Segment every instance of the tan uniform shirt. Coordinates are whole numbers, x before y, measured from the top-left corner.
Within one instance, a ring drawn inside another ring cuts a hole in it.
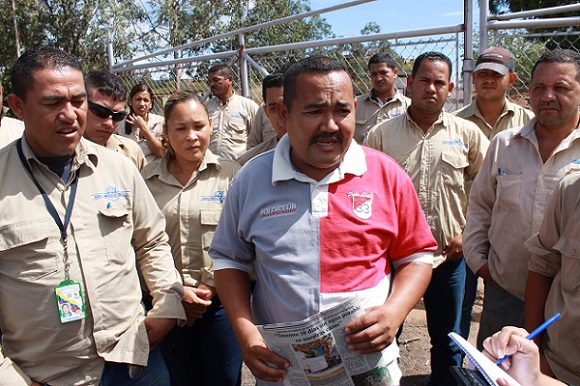
[[[453,114],[457,116],[474,122],[482,131],[488,139],[491,139],[500,132],[510,128],[518,128],[522,126],[534,117],[534,115],[532,111],[511,102],[506,99],[503,110],[499,118],[493,126],[493,127],[486,122],[479,110],[477,104],[477,97],[473,101],[473,102],[454,112]]]
[[[237,162],[242,166],[257,155],[264,153],[275,148],[279,140],[276,136],[272,137],[256,146],[248,150],[237,159]]]
[[[494,281],[511,294],[523,300],[525,291],[529,260],[529,253],[524,242],[539,230],[546,211],[546,205],[558,182],[570,171],[580,170],[580,129],[576,129],[565,139],[559,145],[544,164],[538,150],[538,143],[534,129],[536,120],[534,118],[521,128],[508,129],[498,134],[492,141],[488,152],[479,173],[472,186],[465,230],[463,236],[463,248],[466,260],[473,272],[477,272],[485,263],[489,263],[489,268]]]
[[[24,124],[22,121],[12,118],[4,116],[4,115],[8,109],[5,107],[0,106],[2,110],[0,114],[0,148],[4,147],[22,136],[24,129]]]
[[[140,134],[140,129],[134,125],[132,125],[131,133],[127,134],[125,132],[125,126],[126,122],[124,119],[115,130],[117,134],[135,141],[141,149],[146,159],[147,163],[153,162],[156,158],[156,156],[149,147],[147,140],[142,138]],[[159,115],[149,113],[147,125],[152,134],[160,141],[162,140],[163,132],[164,118]]]
[[[154,299],[149,317],[186,319],[181,302],[184,287],[172,261],[163,217],[139,173],[126,157],[110,151],[83,138],[77,147],[70,175],[79,174],[78,187],[68,231],[68,250],[71,280],[81,283],[87,318],[61,325],[54,288],[65,279],[63,246],[59,228],[49,213],[42,197],[21,162],[15,143],[0,151],[0,181],[11,181],[0,185],[0,212],[3,216],[0,231],[0,320],[3,337],[0,358],[0,381],[4,384],[15,385],[30,384],[30,379],[55,385],[98,385],[105,361],[121,362],[145,365],[148,359],[149,347],[144,321],[145,316],[137,270],[141,273]],[[35,177],[47,193],[63,222],[70,195],[71,180],[66,184],[35,157],[27,143],[23,140],[23,151]]]
[[[547,207],[546,214],[539,233],[527,241],[528,248],[532,255],[530,260],[529,269],[542,275],[554,279],[545,305],[545,313],[546,319],[558,312],[562,314],[559,320],[547,330],[547,346],[544,351],[551,367],[558,379],[571,384],[580,385],[580,291],[580,220],[580,173],[573,173],[563,179],[553,195]]]
[[[168,234],[176,267],[181,272],[185,286],[196,287],[202,282],[209,285],[214,286],[213,261],[208,254],[209,247],[211,243],[231,181],[236,174],[240,167],[236,162],[216,156],[208,150],[197,174],[184,186],[168,171],[169,154],[149,165],[143,170],[142,174],[158,205],[161,209],[166,219],[166,230]]]
[[[372,91],[357,97],[358,105],[356,111],[356,126],[354,138],[361,145],[365,137],[372,127],[384,121],[398,116],[405,112],[407,108],[411,103],[411,100],[403,95],[397,90],[395,96],[381,106],[371,95]]]
[[[213,120],[213,130],[211,135],[209,148],[214,154],[234,160],[246,151],[247,138],[253,125],[255,117],[259,106],[250,99],[234,94],[224,104],[217,98],[212,98],[207,104],[208,111]]]
[[[137,170],[142,170],[147,163],[142,150],[137,144],[137,143],[125,137],[114,134],[107,140],[105,147],[114,151],[122,154],[129,158],[135,165],[139,169]]]
[[[464,228],[468,197],[466,193],[466,182],[475,178],[486,152],[489,142],[477,127],[472,123],[454,116],[443,111],[439,118],[425,134],[407,113],[395,118],[385,121],[371,129],[364,142],[367,146],[380,150],[393,157],[409,175],[413,183],[427,221],[438,244],[438,248],[434,256],[434,268],[444,262],[443,248],[456,236],[461,234]]]
[[[247,141],[247,150],[254,148],[260,144],[269,140],[272,138],[277,137],[277,135],[268,117],[265,112],[264,108],[264,104],[262,104],[257,111],[254,122]]]

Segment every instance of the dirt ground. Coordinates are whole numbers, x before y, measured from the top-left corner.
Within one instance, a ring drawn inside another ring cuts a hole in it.
[[[400,366],[403,373],[403,377],[401,381],[401,386],[411,386],[420,385],[425,378],[430,374],[430,357],[429,353],[430,347],[429,339],[423,302],[421,301],[417,305],[410,313],[405,322],[403,332],[399,341],[401,359]],[[475,345],[475,340],[479,326],[483,297],[482,299],[483,287],[481,279],[479,282],[478,294],[473,311],[473,316],[469,341]],[[251,386],[255,385],[255,379],[244,364],[242,386]]]

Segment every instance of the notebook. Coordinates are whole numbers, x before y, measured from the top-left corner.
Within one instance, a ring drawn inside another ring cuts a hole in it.
[[[449,336],[466,354],[469,359],[470,363],[474,365],[489,384],[493,386],[499,386],[495,380],[499,378],[503,378],[511,384],[515,386],[521,386],[519,383],[477,349],[458,334],[451,332]]]

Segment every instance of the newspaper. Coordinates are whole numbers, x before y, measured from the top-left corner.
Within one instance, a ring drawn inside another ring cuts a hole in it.
[[[273,352],[287,360],[290,364],[284,382],[285,386],[310,386],[332,385],[369,386],[374,385],[389,386],[393,384],[383,352],[371,354],[362,354],[349,350],[345,340],[346,336],[344,329],[346,325],[360,316],[365,312],[357,298],[353,297],[332,308],[301,321],[295,322],[259,325],[258,328],[268,346]]]

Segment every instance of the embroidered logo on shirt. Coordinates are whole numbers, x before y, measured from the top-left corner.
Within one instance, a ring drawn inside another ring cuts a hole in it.
[[[358,217],[365,220],[370,218],[372,214],[372,210],[373,192],[369,193],[364,192],[362,193],[355,193],[349,192],[348,195],[352,200],[352,206],[354,214]]]
[[[229,117],[238,119],[242,120],[245,120],[245,117],[239,113],[234,113]]]
[[[445,141],[445,140],[441,143],[444,145],[459,146],[467,148],[467,145],[463,143],[463,141],[459,139],[454,139],[456,140]]]
[[[201,201],[217,201],[221,202],[225,201],[226,195],[224,191],[220,190],[214,192],[213,195],[209,196],[201,196]]]
[[[92,194],[93,200],[107,199],[111,201],[117,201],[120,197],[129,198],[130,196],[130,190],[120,190],[115,186],[110,186],[105,189],[105,191],[100,193]]]
[[[284,204],[275,205],[270,207],[262,208],[260,211],[260,218],[265,219],[274,217],[285,216],[293,214],[297,211],[297,205],[294,203],[288,203]]]

